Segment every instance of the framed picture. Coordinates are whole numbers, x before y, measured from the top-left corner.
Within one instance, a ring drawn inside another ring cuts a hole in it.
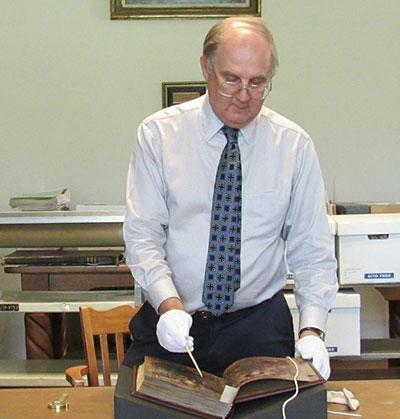
[[[237,15],[245,15],[260,16],[261,12],[261,0],[110,0],[111,14],[111,19],[133,19],[156,18],[190,18],[199,17],[210,18],[225,17]]]
[[[206,82],[173,82],[169,83],[165,82],[166,83],[162,83],[162,107],[164,108],[169,106],[174,105],[194,99],[206,93]]]

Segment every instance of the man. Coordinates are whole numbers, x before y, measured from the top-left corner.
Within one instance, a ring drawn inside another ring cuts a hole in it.
[[[311,139],[299,126],[263,106],[277,65],[277,56],[273,39],[262,18],[234,17],[217,23],[205,38],[200,64],[209,92],[201,98],[162,110],[144,120],[138,130],[138,142],[130,162],[127,187],[127,212],[124,228],[127,262],[136,280],[143,289],[147,302],[130,324],[135,340],[127,352],[125,365],[140,364],[145,354],[191,365],[186,349],[193,350],[201,369],[218,375],[233,361],[248,356],[294,356],[294,335],[291,316],[282,291],[286,282],[284,255],[286,247],[289,265],[294,274],[296,300],[300,314],[300,334],[296,349],[300,356],[311,360],[326,380],[330,373],[329,358],[322,338],[328,312],[337,290],[336,267],[326,215],[324,186],[318,161]]]

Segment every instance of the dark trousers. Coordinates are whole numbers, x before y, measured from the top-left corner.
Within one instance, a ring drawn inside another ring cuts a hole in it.
[[[216,375],[221,375],[225,368],[238,359],[251,356],[265,356],[282,357],[294,355],[294,338],[292,317],[282,291],[280,291],[272,298],[254,306],[231,313],[226,313],[219,317],[205,316],[200,312],[196,312],[193,316],[193,324],[190,330],[190,334],[194,339],[194,355],[201,369]],[[147,301],[140,311],[132,320],[130,324],[130,329],[134,339],[125,356],[124,364],[131,367],[142,363],[145,355],[168,360],[182,364],[192,366],[189,356],[185,353],[173,353],[166,350],[159,345],[155,332],[159,316]]]

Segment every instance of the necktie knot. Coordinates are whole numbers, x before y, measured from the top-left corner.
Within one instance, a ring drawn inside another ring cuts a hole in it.
[[[232,128],[226,125],[225,124],[222,128],[222,131],[227,139],[228,144],[235,143],[233,144],[237,144],[238,142],[238,136],[239,130],[234,128]]]

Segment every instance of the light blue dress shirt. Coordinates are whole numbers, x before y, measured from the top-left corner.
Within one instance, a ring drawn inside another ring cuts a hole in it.
[[[147,299],[156,310],[165,298],[179,297],[189,313],[206,308],[201,300],[208,246],[213,189],[217,167],[226,139],[220,130],[224,124],[215,116],[206,95],[192,101],[164,109],[145,119],[138,128],[137,144],[130,160],[127,184],[127,212],[123,229],[126,246],[126,259],[135,279],[141,286]],[[234,304],[228,311],[234,311],[255,305],[271,297],[284,287],[286,282],[286,271],[284,256],[286,241],[288,263],[294,275],[296,301],[300,314],[299,328],[311,326],[325,330],[327,315],[337,291],[336,262],[326,215],[325,190],[319,164],[312,140],[299,126],[264,106],[258,116],[249,124],[240,130],[239,143],[241,154],[243,182],[242,204],[241,287],[235,294]]]

